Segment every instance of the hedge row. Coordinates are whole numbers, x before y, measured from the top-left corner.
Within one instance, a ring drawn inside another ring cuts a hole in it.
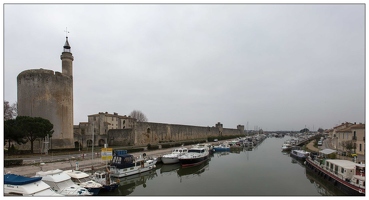
[[[4,160],[4,167],[17,166],[21,166],[23,164],[23,160],[21,159],[11,159],[7,160]]]

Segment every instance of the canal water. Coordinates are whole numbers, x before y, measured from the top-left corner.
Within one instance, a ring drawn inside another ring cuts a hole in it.
[[[211,196],[323,196],[330,195],[335,196],[344,194],[324,182],[325,180],[306,171],[303,163],[294,159],[289,154],[281,152],[281,146],[285,140],[291,139],[288,135],[283,138],[267,138],[256,147],[251,150],[243,149],[237,151],[218,153],[213,153],[210,160],[208,162],[198,166],[186,168],[181,168],[179,164],[168,165],[158,164],[155,170],[138,175],[120,179],[120,185],[118,189],[113,192],[99,194],[103,196]]]

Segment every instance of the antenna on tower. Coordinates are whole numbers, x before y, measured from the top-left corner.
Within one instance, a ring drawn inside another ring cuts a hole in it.
[[[68,32],[67,30],[67,26],[66,29],[64,32],[66,32],[66,37],[68,37],[69,30]]]

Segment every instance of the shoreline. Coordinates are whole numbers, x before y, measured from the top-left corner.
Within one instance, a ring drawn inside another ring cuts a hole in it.
[[[10,167],[4,167],[4,174],[10,173],[24,176],[31,177],[35,175],[39,171],[45,171],[58,169],[63,170],[69,170],[71,169],[76,170],[77,162],[79,167],[78,171],[83,171],[88,173],[92,171],[92,165],[93,167],[93,171],[103,170],[106,166],[107,161],[102,160],[99,156],[98,158],[90,159],[87,158],[82,160],[78,159],[73,159],[44,163],[43,164],[39,163]],[[169,153],[174,149],[179,147],[173,147],[171,148],[161,149],[131,153],[129,153],[135,157],[138,157],[145,153],[147,157],[151,157],[158,158],[163,155]],[[192,145],[183,146],[183,147],[190,148]],[[211,144],[213,143],[208,143]]]

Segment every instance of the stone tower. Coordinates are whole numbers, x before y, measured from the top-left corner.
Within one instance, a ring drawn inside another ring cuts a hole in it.
[[[72,77],[73,73],[73,62],[74,58],[71,52],[71,48],[68,41],[68,37],[66,37],[66,41],[63,47],[63,51],[61,56],[62,64],[62,74]]]
[[[17,93],[18,109],[18,115],[22,116],[41,117],[49,120],[54,126],[54,132],[52,136],[51,145],[51,149],[70,148],[74,148],[73,129],[73,62],[74,58],[71,52],[71,48],[68,41],[68,36],[66,40],[61,57],[62,63],[62,73],[50,70],[42,69],[36,69],[26,70],[20,73],[17,78],[17,85],[18,89]]]

